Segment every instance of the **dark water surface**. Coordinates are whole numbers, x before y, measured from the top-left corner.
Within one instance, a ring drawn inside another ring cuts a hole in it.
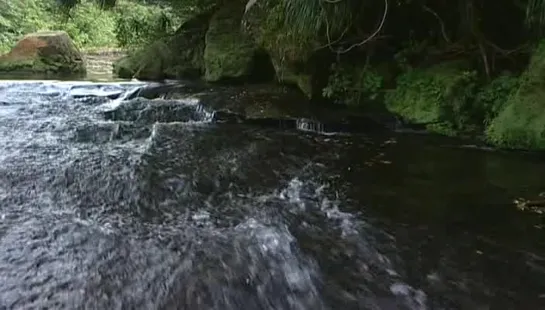
[[[512,204],[513,198],[534,196],[545,189],[545,161],[533,155],[503,153],[460,147],[453,142],[428,136],[387,133],[371,135],[359,134],[321,134],[301,130],[214,122],[214,112],[195,99],[161,100],[136,99],[121,100],[144,84],[140,83],[120,83],[0,81],[0,309],[463,309],[545,309],[545,236],[540,215],[518,211]]]

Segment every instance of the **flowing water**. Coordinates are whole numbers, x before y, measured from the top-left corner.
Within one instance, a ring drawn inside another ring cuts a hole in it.
[[[545,189],[545,162],[533,154],[502,153],[461,146],[453,141],[426,136],[386,132],[371,135],[313,132],[308,124],[285,128],[236,122],[215,122],[215,112],[194,98],[171,100],[138,98],[138,90],[144,83],[108,83],[33,81],[5,81],[0,83],[0,309],[429,309],[543,309],[545,305],[545,239],[540,215],[518,211],[512,204],[513,197],[534,196]]]

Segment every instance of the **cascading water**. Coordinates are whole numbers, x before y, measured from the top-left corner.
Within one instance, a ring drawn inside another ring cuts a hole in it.
[[[502,184],[501,171],[490,166],[496,162],[507,162],[517,169],[536,173],[543,169],[538,161],[499,157],[465,150],[450,161],[439,158],[445,154],[460,151],[432,146],[427,142],[389,134],[377,136],[324,134],[324,125],[302,119],[294,121],[292,129],[261,126],[266,122],[218,122],[217,112],[197,97],[148,99],[140,97],[144,82],[111,83],[24,81],[0,82],[0,309],[384,309],[538,309],[543,303],[543,248],[519,243],[517,248],[485,222],[473,223],[475,209],[462,207],[448,215],[458,194],[467,198],[456,203],[475,206],[504,202],[508,195],[520,192],[516,186]],[[461,171],[450,166],[479,160],[486,176],[481,189],[465,184],[484,175],[452,176]],[[534,219],[497,207],[495,211],[509,215],[494,221],[515,233],[515,227],[531,227]],[[512,273],[509,277],[483,269],[492,266]],[[452,230],[450,219],[458,218],[459,228]],[[526,240],[536,240],[532,232],[525,231]],[[523,287],[504,281],[517,278]],[[525,189],[540,182],[529,179]]]

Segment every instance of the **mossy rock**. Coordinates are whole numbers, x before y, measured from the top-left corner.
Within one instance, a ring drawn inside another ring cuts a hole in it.
[[[284,84],[295,85],[309,98],[317,96],[321,96],[321,89],[314,86],[320,83],[315,80],[316,72],[327,70],[327,64],[321,61],[313,58],[315,51],[320,44],[312,38],[308,38],[297,35],[286,28],[285,17],[285,2],[280,0],[262,0],[254,3],[245,13],[243,17],[242,22],[244,32],[251,36],[258,46],[265,51],[270,57],[276,73],[276,77],[279,82]],[[326,67],[321,66],[325,64]]]
[[[385,97],[385,105],[388,110],[400,116],[410,123],[426,125],[429,131],[450,135],[456,135],[463,132],[476,130],[482,122],[481,117],[474,107],[474,100],[477,83],[477,73],[470,70],[462,63],[452,62],[425,68],[412,69],[400,75],[397,79],[395,89],[388,92]]]
[[[204,79],[208,81],[214,82],[227,79],[239,79],[250,76],[252,72],[254,64],[254,56],[256,52],[256,47],[249,37],[242,32],[241,26],[241,19],[244,12],[245,1],[236,1],[236,3],[231,3],[222,7],[212,16],[206,36],[205,42],[204,57],[205,74]]]
[[[40,32],[28,34],[23,37],[10,52],[4,55],[0,56],[0,73],[17,74],[25,74],[51,76],[80,76],[86,74],[86,67],[82,55],[73,42],[69,35],[63,31],[53,31],[49,32]]]
[[[188,78],[200,78],[204,72],[204,61],[205,37],[210,19],[215,10],[210,9],[195,16],[184,23],[172,37],[159,40],[115,62],[113,70],[114,74],[122,78],[135,78],[143,80],[179,79]]]
[[[160,80],[168,78],[168,74],[165,72],[169,65],[172,61],[170,48],[165,42],[157,41],[142,49],[137,51],[136,51],[114,62],[113,66],[114,74],[121,78],[135,78],[145,80]]]
[[[533,55],[527,69],[520,78],[520,85],[508,98],[503,108],[496,117],[491,122],[486,131],[486,136],[489,142],[500,147],[519,149],[545,150],[545,41],[536,50]]]

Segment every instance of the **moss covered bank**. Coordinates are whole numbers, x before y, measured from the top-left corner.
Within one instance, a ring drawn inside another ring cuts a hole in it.
[[[158,40],[117,63],[114,70],[122,77],[148,79],[174,78],[178,79],[197,78],[216,83],[247,82],[276,82],[298,87],[309,99],[352,106],[371,113],[391,113],[407,122],[424,126],[428,131],[451,136],[467,136],[480,138],[495,146],[520,149],[545,150],[545,48],[539,36],[529,30],[532,20],[527,10],[530,5],[504,0],[497,2],[494,7],[476,6],[473,0],[463,0],[456,4],[440,4],[430,1],[419,3],[401,1],[397,6],[385,6],[383,1],[344,1],[332,3],[320,1],[287,0],[225,0],[208,2],[183,22],[175,34]],[[510,51],[497,47],[498,43],[516,48]],[[505,17],[501,24],[496,16],[501,13]],[[460,4],[467,5],[467,11],[460,11]],[[409,22],[419,19],[422,25]],[[508,22],[510,28],[501,28]]]

